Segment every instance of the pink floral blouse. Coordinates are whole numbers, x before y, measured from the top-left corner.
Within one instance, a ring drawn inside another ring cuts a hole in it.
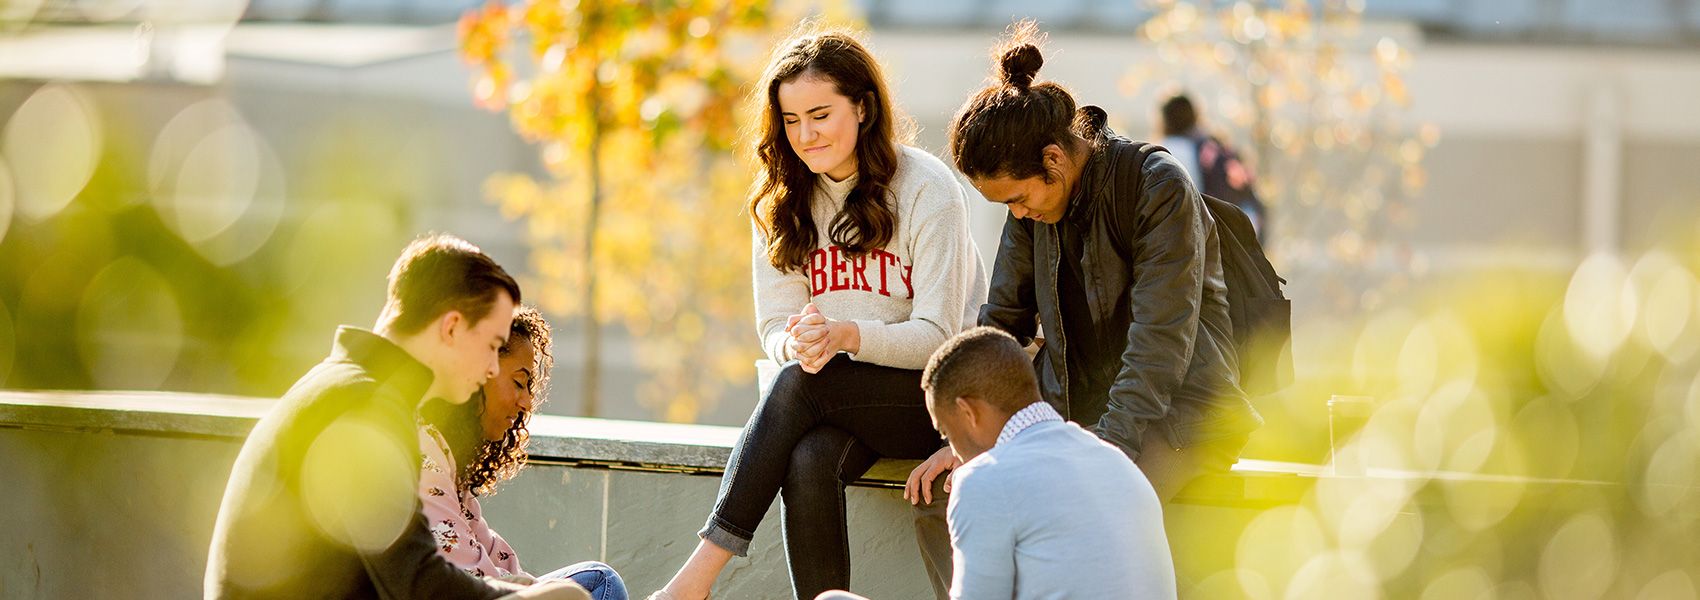
[[[420,494],[423,504],[423,510],[440,551],[451,563],[477,576],[496,577],[512,574],[524,574],[514,551],[483,519],[478,501],[470,492],[457,493],[455,487],[456,468],[444,438],[433,426],[420,424],[420,445],[423,459],[420,481]]]

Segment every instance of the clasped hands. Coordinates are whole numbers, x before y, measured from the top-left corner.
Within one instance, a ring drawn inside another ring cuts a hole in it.
[[[854,322],[829,319],[823,315],[813,303],[808,303],[801,313],[787,317],[787,335],[786,346],[792,357],[799,361],[801,368],[808,373],[817,373],[840,351],[856,353],[860,350],[860,334],[858,326]]]

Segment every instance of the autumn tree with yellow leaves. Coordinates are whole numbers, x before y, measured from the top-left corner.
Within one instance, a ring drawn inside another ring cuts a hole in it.
[[[667,421],[689,422],[732,381],[752,377],[749,266],[749,222],[742,208],[753,172],[736,151],[747,87],[756,77],[767,46],[802,15],[798,9],[769,0],[522,0],[509,6],[496,2],[465,14],[459,25],[460,54],[473,68],[473,96],[479,107],[507,113],[516,132],[539,148],[547,179],[505,172],[486,181],[486,194],[506,218],[525,221],[535,301],[548,313],[583,317],[582,415],[598,416],[604,323],[620,323],[632,334],[640,363],[651,377],[641,397]]]

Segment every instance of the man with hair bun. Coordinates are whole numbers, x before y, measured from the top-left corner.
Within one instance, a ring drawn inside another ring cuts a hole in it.
[[[955,165],[987,200],[1009,208],[986,302],[977,324],[1002,329],[1024,345],[1044,338],[1033,364],[1040,394],[1063,418],[1078,423],[1134,461],[1164,504],[1201,475],[1228,472],[1261,420],[1241,389],[1217,221],[1182,167],[1168,152],[1130,141],[1108,130],[1106,113],[1097,106],[1078,106],[1072,93],[1057,83],[1036,78],[1044,62],[1038,28],[1031,21],[1016,24],[995,52],[996,81],[972,94],[951,120],[949,139]],[[909,483],[911,501],[920,504],[915,526],[936,590],[943,588],[941,522],[932,490],[956,459],[942,452],[922,463]]]

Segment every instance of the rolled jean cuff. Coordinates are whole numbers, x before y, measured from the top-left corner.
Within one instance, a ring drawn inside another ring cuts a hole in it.
[[[712,517],[702,530],[698,532],[698,536],[740,557],[747,557],[752,536],[740,535],[735,528],[722,522],[716,518]]]

